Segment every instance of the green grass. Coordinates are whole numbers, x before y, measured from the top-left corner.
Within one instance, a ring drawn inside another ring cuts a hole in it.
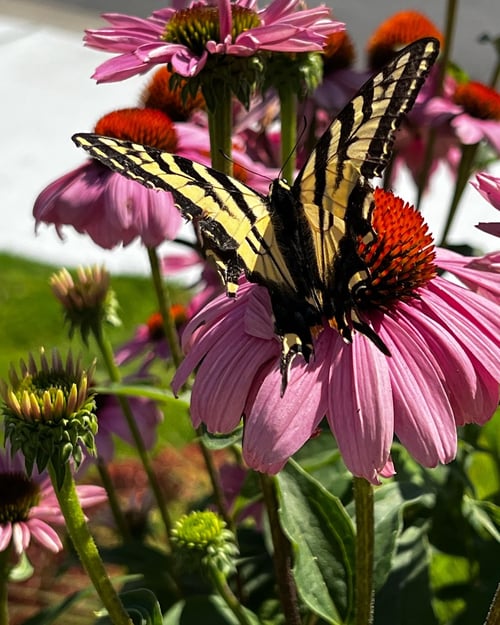
[[[76,353],[84,351],[79,335],[75,335],[70,342],[68,335],[68,327],[64,324],[61,305],[52,294],[49,284],[49,277],[60,268],[1,253],[0,258],[1,275],[0,280],[0,378],[4,378],[11,362],[18,363],[20,357],[26,358],[30,351],[37,353],[42,345],[48,350],[55,346],[65,354],[67,348],[71,346]],[[151,281],[147,277],[112,275],[112,287],[116,294],[120,305],[119,313],[123,326],[116,328],[109,327],[108,334],[114,346],[131,338],[137,325],[144,322],[157,307]]]

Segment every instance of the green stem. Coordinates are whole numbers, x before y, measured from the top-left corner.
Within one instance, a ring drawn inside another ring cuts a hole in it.
[[[468,181],[473,170],[473,166],[478,144],[472,145],[462,145],[462,154],[458,169],[456,183],[453,195],[448,212],[447,220],[445,224],[439,246],[443,247],[446,245],[449,232],[456,214],[457,209]]]
[[[497,587],[494,597],[487,616],[484,625],[500,625],[500,583]]]
[[[355,625],[370,625],[373,621],[373,577],[374,555],[374,514],[373,489],[370,483],[363,478],[354,477],[354,496],[356,516],[356,561],[355,566],[356,574],[355,578],[356,604]]]
[[[111,622],[115,625],[131,625],[132,622],[124,608],[119,597],[111,583],[93,538],[90,532],[78,497],[74,480],[68,463],[65,467],[64,476],[60,489],[58,488],[56,472],[53,465],[49,462],[49,471],[55,492],[66,523],[66,529],[83,566],[92,582],[109,615]]]
[[[281,122],[281,152],[282,174],[283,178],[291,184],[294,178],[295,158],[297,143],[297,97],[291,86],[287,84],[279,87],[280,110]]]
[[[202,429],[198,428],[197,432],[199,439],[199,447],[202,454],[212,487],[214,499],[219,513],[222,517],[230,530],[236,535],[236,529],[233,520],[228,513],[224,501],[223,491],[218,470],[217,469],[213,460],[213,456],[201,440],[203,433]]]
[[[298,607],[297,591],[292,573],[292,555],[290,543],[284,534],[279,521],[277,496],[273,479],[264,474],[259,474],[264,501],[268,516],[274,550],[273,555],[274,565],[279,597],[285,618],[286,625],[300,625],[301,619]]]
[[[457,13],[458,0],[449,0],[447,4],[447,10],[445,26],[444,41],[444,45],[441,54],[438,77],[436,95],[441,95],[443,90],[444,83],[444,79],[450,56],[455,28]]]
[[[224,575],[214,566],[210,566],[210,576],[219,594],[241,625],[252,625],[252,622],[247,615],[242,605],[228,585]]]
[[[164,333],[169,346],[175,367],[177,368],[182,360],[182,352],[180,346],[178,334],[174,319],[171,312],[171,304],[168,289],[165,285],[161,275],[159,259],[156,248],[147,247],[153,282],[160,313],[162,318]]]
[[[106,466],[102,459],[98,457],[96,463],[99,474],[103,485],[106,491],[111,511],[118,530],[123,540],[127,541],[131,538],[128,526],[119,503],[112,481]]]
[[[444,79],[450,55],[457,14],[457,0],[449,0],[447,6],[447,12],[445,26],[444,45],[442,49],[438,67],[439,69],[435,96],[438,96],[442,94],[444,83]],[[417,185],[418,189],[416,204],[417,210],[420,210],[422,200],[433,161],[434,151],[437,138],[437,132],[435,128],[430,128],[424,156],[422,168]]]
[[[496,66],[494,67],[489,83],[492,88],[495,89],[497,88],[497,84],[500,77],[500,51],[498,54]]]
[[[147,476],[151,488],[160,512],[161,517],[166,529],[166,539],[168,543],[172,525],[163,495],[149,458],[147,451],[127,398],[118,395],[117,398],[124,415],[133,438],[136,449]],[[111,381],[115,383],[121,383],[121,374],[114,360],[113,352],[110,343],[104,336],[102,330],[102,326],[98,325],[93,328],[93,332]]]
[[[233,175],[233,163],[231,159],[232,149],[232,101],[230,89],[221,82],[221,92],[214,111],[208,111],[208,118],[212,167],[227,175]]]
[[[0,552],[0,625],[9,625],[8,594],[8,586],[10,567],[10,560],[11,546],[9,545],[6,549]]]

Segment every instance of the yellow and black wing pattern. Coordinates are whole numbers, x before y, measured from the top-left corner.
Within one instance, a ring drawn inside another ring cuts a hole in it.
[[[396,130],[411,107],[439,51],[439,41],[429,38],[419,40],[400,51],[390,63],[367,82],[339,114],[318,142],[292,186],[280,179],[273,181],[268,196],[261,195],[239,181],[193,161],[143,145],[93,134],[76,134],[72,140],[108,167],[146,186],[171,192],[178,208],[185,217],[196,222],[205,249],[215,260],[226,284],[228,295],[236,294],[238,276],[244,271],[249,280],[265,286],[271,296],[276,332],[282,338],[282,357],[283,391],[291,360],[296,353],[302,353],[307,360],[312,350],[311,328],[322,324],[324,319],[330,320],[348,342],[353,328],[370,337],[384,352],[388,351],[373,330],[359,318],[356,306],[360,293],[369,286],[370,274],[357,254],[355,243],[360,236],[367,242],[376,237],[371,225],[374,192],[368,180],[381,175],[390,158]]]

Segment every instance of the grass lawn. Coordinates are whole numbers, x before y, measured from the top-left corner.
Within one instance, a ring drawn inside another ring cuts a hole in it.
[[[30,351],[37,352],[41,345],[48,350],[56,346],[65,353],[67,347],[71,346],[76,353],[82,351],[82,344],[79,336],[75,335],[70,342],[66,326],[63,322],[62,307],[52,294],[49,284],[49,278],[59,267],[50,266],[2,253],[0,257],[1,274],[0,283],[0,377],[5,377],[11,361],[17,363],[20,357],[26,358]],[[112,287],[116,292],[120,306],[119,313],[122,320],[122,326],[117,328],[110,327],[108,333],[113,344],[118,345],[132,336],[138,324],[145,321],[156,309],[155,298],[149,278],[133,276],[117,276],[112,278]]]

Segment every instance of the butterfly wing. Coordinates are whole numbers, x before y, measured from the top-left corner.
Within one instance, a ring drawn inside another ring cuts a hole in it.
[[[302,206],[309,226],[316,257],[317,270],[320,283],[326,286],[336,278],[331,273],[343,238],[359,236],[370,238],[373,234],[370,223],[370,215],[372,207],[372,191],[366,181],[382,173],[390,159],[396,131],[406,113],[410,110],[427,75],[439,52],[439,42],[432,38],[419,40],[403,49],[383,70],[367,81],[354,98],[347,104],[320,139],[295,181],[291,191]]]
[[[171,192],[178,208],[185,218],[196,221],[207,253],[213,256],[226,283],[228,294],[235,294],[237,287],[237,279],[243,268],[251,281],[293,292],[296,286],[276,238],[269,207],[269,200],[234,178],[225,175],[214,169],[173,154],[135,143],[98,135],[81,133],[73,136],[73,141],[94,157],[115,171],[150,188]]]

